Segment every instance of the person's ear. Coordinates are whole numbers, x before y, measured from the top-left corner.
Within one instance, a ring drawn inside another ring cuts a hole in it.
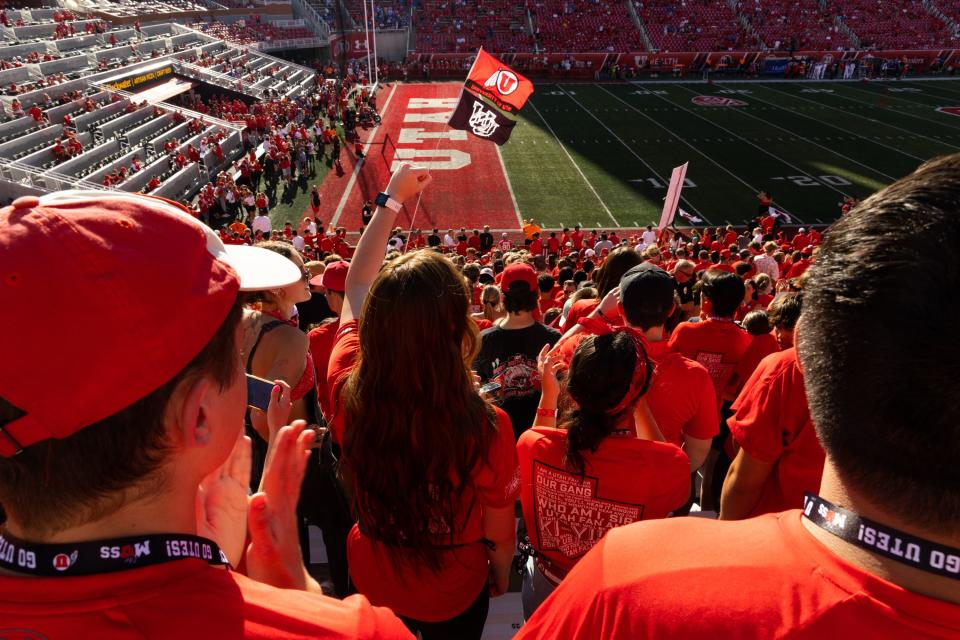
[[[191,381],[185,382],[185,387],[182,392],[182,401],[175,415],[179,434],[184,447],[191,448],[207,446],[212,437],[210,420],[211,410],[210,404],[214,395],[214,386],[211,380],[205,376],[199,376]]]

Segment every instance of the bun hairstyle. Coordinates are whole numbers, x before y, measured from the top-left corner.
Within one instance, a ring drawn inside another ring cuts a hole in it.
[[[630,412],[636,401],[645,394],[654,370],[639,337],[626,330],[602,335],[592,335],[583,339],[574,352],[567,377],[567,391],[571,406],[565,408],[562,426],[567,432],[566,462],[570,469],[582,476],[586,473],[584,451],[596,452],[603,440],[615,431],[624,414]]]

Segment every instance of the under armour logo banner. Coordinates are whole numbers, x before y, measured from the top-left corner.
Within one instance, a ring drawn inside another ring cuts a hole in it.
[[[467,131],[478,137],[495,142],[500,146],[506,143],[516,122],[498,109],[487,103],[464,88],[461,93],[459,104],[449,120],[449,127]]]

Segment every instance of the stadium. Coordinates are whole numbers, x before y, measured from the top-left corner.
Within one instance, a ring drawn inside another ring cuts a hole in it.
[[[0,638],[157,637],[503,638],[782,637],[960,638],[960,515],[955,317],[960,219],[960,0],[0,0],[0,294],[6,362],[0,375]]]

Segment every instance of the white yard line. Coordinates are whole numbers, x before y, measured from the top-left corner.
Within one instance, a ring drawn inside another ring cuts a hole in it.
[[[523,229],[523,222],[513,188],[508,174],[506,170],[505,165],[499,145],[495,145],[497,154],[499,161],[512,203],[515,214],[518,222],[519,228]]]
[[[897,100],[911,104],[925,107],[934,113],[936,109],[935,106],[911,100],[890,94],[882,94],[857,88],[858,87],[848,86],[850,90],[869,95],[875,99],[879,99],[884,98]],[[902,115],[923,121],[929,124],[938,125],[948,129],[960,131],[960,127],[950,126],[947,122],[919,116],[905,111],[895,110],[894,113]],[[873,107],[876,107],[876,105],[864,100],[843,96],[848,100]]]
[[[557,83],[557,88],[559,89],[585,112],[595,120],[615,138],[657,178],[664,184],[669,184],[670,181],[662,176],[628,144],[613,131],[590,110],[586,108],[583,104],[561,86]],[[687,204],[689,208],[706,222],[712,225],[700,211],[681,194],[681,200]]]
[[[920,89],[925,95],[928,95],[942,99],[960,100],[960,93],[952,92],[949,87],[936,87],[936,88],[947,92],[948,95],[933,93],[927,90],[927,87],[916,87],[911,81],[903,83],[912,87]]]
[[[547,128],[554,137],[574,167],[586,184],[590,190],[600,203],[602,207],[609,217],[617,227],[621,226],[599,195],[598,193],[564,145],[561,140],[533,102],[532,100],[529,103]]]
[[[898,178],[887,174],[875,168],[819,143],[800,134],[793,132],[766,119],[751,113],[745,109],[738,109],[735,113],[749,117],[764,123],[769,126],[784,132],[785,134],[796,137],[805,142],[818,147],[833,155],[843,158],[852,163],[859,165],[880,176],[887,178],[892,182],[897,180]],[[781,108],[776,105],[772,105],[779,109]],[[752,93],[750,97],[754,97]],[[765,102],[759,99],[760,102]]]
[[[877,119],[864,116],[865,120],[910,134],[913,136],[930,140],[939,144],[956,149],[960,149],[960,146],[951,144],[935,138],[921,134],[914,130],[908,129]],[[859,104],[865,104],[872,106],[865,102],[836,93],[832,93],[833,96],[852,102]],[[903,112],[897,111],[894,113],[915,117],[910,114]],[[836,107],[828,107],[846,113],[850,113]],[[920,119],[928,123],[932,121],[925,118]],[[787,95],[793,95],[786,92],[779,91]],[[773,90],[780,91],[771,87],[766,87]]]
[[[712,126],[725,131],[732,136],[768,155],[774,158],[783,164],[810,177],[812,177],[807,173],[769,151],[744,138],[738,134],[718,124],[703,117],[678,103],[675,103],[657,94],[653,94],[658,98],[674,107],[678,108],[697,118],[706,122]],[[807,224],[795,214],[790,214],[793,219],[802,224]],[[838,190],[829,185],[825,185],[837,192]],[[774,204],[781,208],[780,204],[775,201]],[[678,83],[669,83],[673,85]]]
[[[648,115],[633,105],[628,101],[618,96],[601,85],[597,84],[594,85],[607,93],[617,100],[656,125],[676,138],[681,142],[696,152],[738,181],[749,189],[754,193],[759,193],[761,190],[749,184],[722,164],[716,161],[710,156],[694,145],[688,142],[666,126]],[[784,207],[779,207],[792,217],[792,213]]]
[[[897,148],[869,138],[828,122],[823,121],[795,110],[770,102],[764,100],[756,96],[756,94],[751,94],[751,98],[757,101],[794,114],[795,115],[811,120],[821,125],[825,125],[847,134],[888,149],[917,160],[924,161],[928,158],[919,157]],[[789,97],[809,102],[817,106],[838,111],[842,113],[847,113],[840,109],[794,94],[778,90],[772,87],[760,87]],[[878,121],[867,119],[875,123]]]
[[[335,229],[348,200],[351,192],[356,182],[359,172],[363,165],[372,145],[377,133],[382,125],[384,117],[397,88],[398,84],[395,83],[380,113],[381,117],[381,124],[379,124],[372,130],[363,150],[364,155],[364,159],[359,159],[354,168],[332,218],[329,224]]]

